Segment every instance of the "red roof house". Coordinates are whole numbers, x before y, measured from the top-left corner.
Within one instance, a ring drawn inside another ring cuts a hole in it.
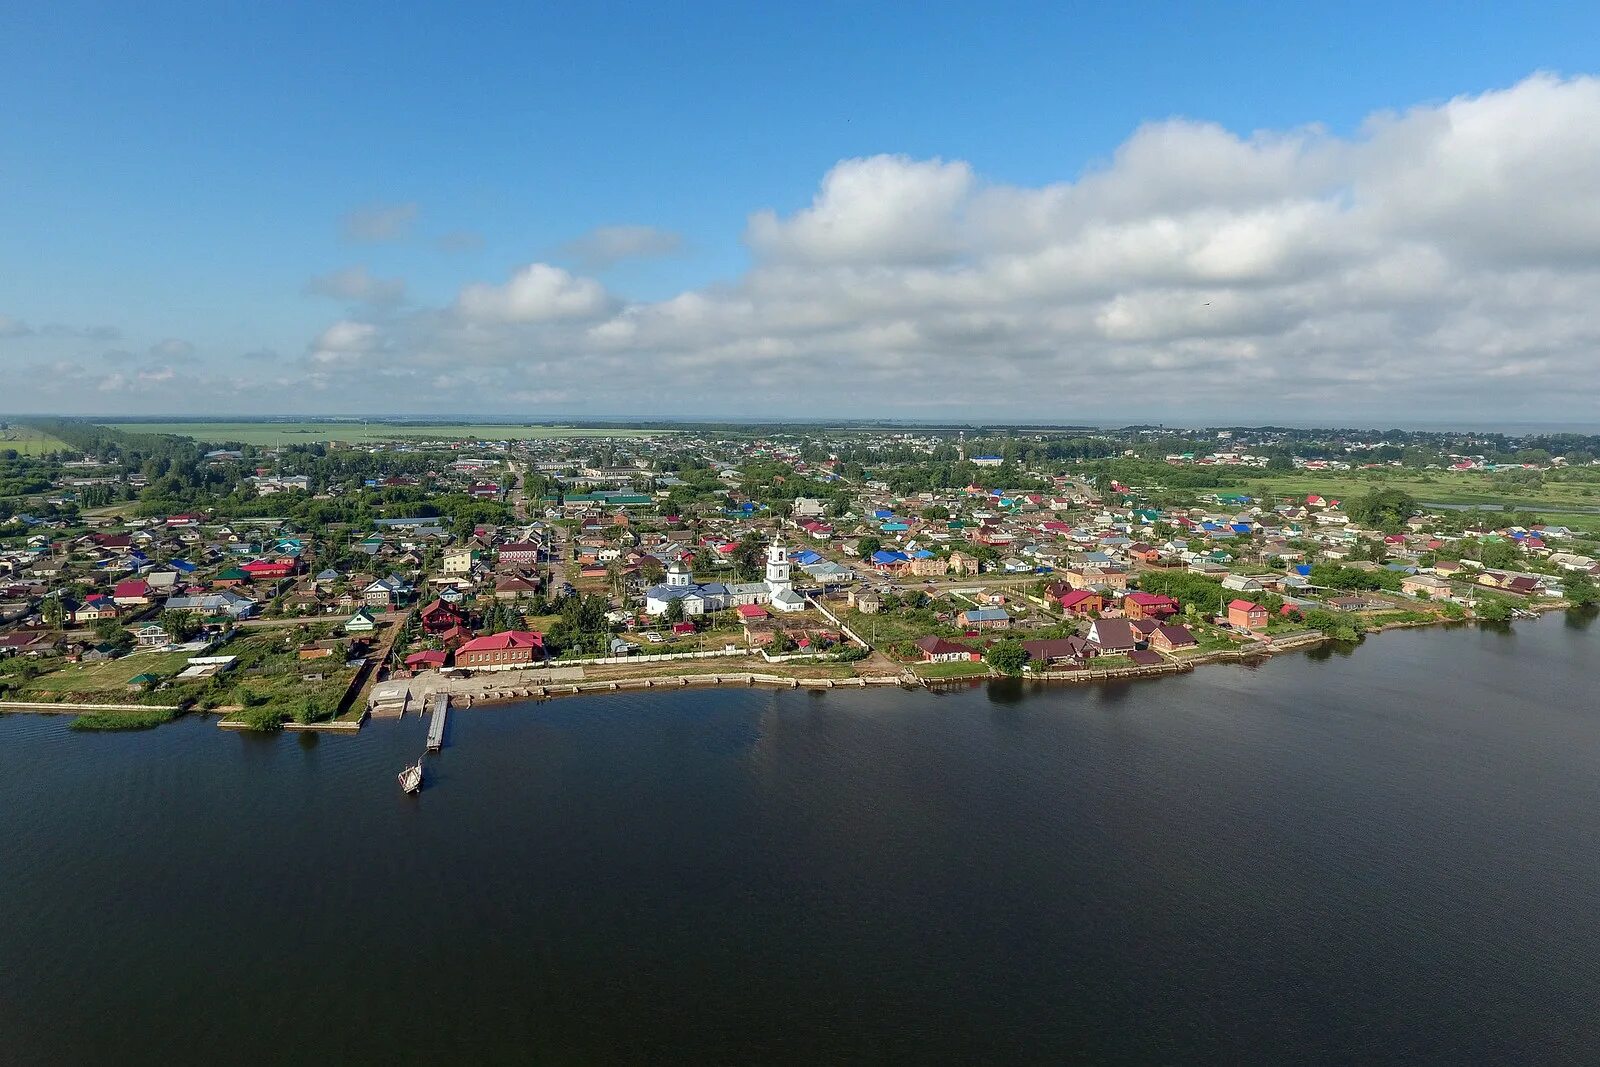
[[[1234,627],[1249,630],[1265,630],[1268,622],[1268,612],[1263,606],[1247,600],[1235,599],[1229,603],[1227,611],[1227,621]]]
[[[501,669],[525,666],[544,661],[543,636],[537,632],[512,630],[476,638],[460,646],[455,653],[455,666],[482,669]]]
[[[1179,604],[1175,599],[1164,595],[1145,592],[1133,592],[1124,597],[1123,606],[1124,614],[1131,619],[1144,619],[1163,620],[1177,613]]]
[[[130,579],[116,583],[113,589],[113,599],[115,603],[122,606],[131,605],[142,605],[150,603],[150,587],[147,582],[142,579]]]

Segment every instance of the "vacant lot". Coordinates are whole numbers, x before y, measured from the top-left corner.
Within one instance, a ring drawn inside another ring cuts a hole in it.
[[[524,424],[510,423],[402,425],[390,423],[336,420],[293,422],[155,422],[107,423],[111,428],[137,433],[173,434],[211,443],[232,442],[262,446],[333,441],[357,443],[405,440],[513,440],[579,437],[635,437],[670,431],[631,428],[619,429],[586,428],[546,424]]]
[[[193,652],[157,652],[135,654],[116,660],[84,664],[67,664],[27,682],[23,692],[45,699],[66,699],[75,696],[92,701],[122,701],[137,702],[137,698],[129,694],[128,685],[132,678],[142,674],[150,674],[168,678],[183,669]]]

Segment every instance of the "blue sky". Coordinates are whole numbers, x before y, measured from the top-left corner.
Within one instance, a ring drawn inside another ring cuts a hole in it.
[[[840,256],[782,242],[752,250],[750,215],[771,210],[778,226],[803,221],[833,170],[848,160],[961,161],[979,188],[1040,191],[1107,170],[1141,127],[1174,119],[1215,125],[1240,139],[1318,127],[1321,146],[1365,144],[1373,116],[1509,91],[1546,70],[1573,101],[1523,100],[1533,123],[1581,118],[1600,28],[1597,5],[1103,5],[602,5],[59,5],[11,5],[0,18],[0,335],[0,369],[79,383],[65,394],[13,390],[18,409],[179,411],[255,392],[233,410],[509,410],[579,414],[663,413],[668,382],[702,391],[730,373],[751,373],[724,415],[793,409],[783,378],[799,364],[849,374],[863,336],[893,333],[903,339],[866,360],[863,382],[885,389],[910,369],[995,363],[997,390],[970,408],[975,417],[1050,415],[1026,380],[1039,373],[1071,390],[1086,360],[1124,359],[1131,372],[1166,370],[1156,346],[1178,353],[1219,337],[1135,329],[1141,354],[1108,357],[1106,315],[1135,314],[1148,278],[1114,280],[1095,295],[1099,333],[1023,321],[994,293],[973,328],[995,342],[951,351],[916,308],[858,308],[847,329],[833,316],[808,339],[756,327],[779,313],[750,293],[850,291]],[[466,288],[508,285],[530,264],[547,264],[605,292],[556,315],[519,303],[477,321],[460,310]],[[964,192],[916,210],[949,210],[950,246],[916,268],[950,272],[995,259],[997,248],[953,233],[975,209]],[[818,414],[952,415],[950,398],[912,390],[880,413],[859,396],[816,400]],[[702,334],[635,328],[684,293],[715,306]],[[1275,188],[1241,212],[1310,196],[1359,198],[1367,170],[1359,166],[1330,183]],[[1235,399],[1177,389],[1149,397],[1152,416],[1231,414]],[[621,241],[638,255],[602,262],[570,246],[599,227],[648,227]],[[1584,243],[1543,252],[1538,264],[1576,283],[1597,261]],[[851,272],[907,270],[906,250],[854,249]],[[1281,330],[1245,315],[1256,363],[1289,348]],[[1487,379],[1449,402],[1471,416],[1504,401],[1505,389]],[[1523,415],[1573,402],[1535,382],[1518,395]],[[470,388],[440,388],[437,370],[456,364],[480,370]],[[639,393],[582,386],[589,363],[607,380],[635,379]],[[351,350],[322,344],[341,322],[365,327]],[[1335,381],[1311,401],[1369,409]],[[1547,340],[1564,349],[1521,358],[1569,358],[1587,331]],[[1304,395],[1255,403],[1263,416],[1304,407]],[[352,232],[352,213],[368,218],[383,240]],[[920,204],[893,175],[881,194]],[[1152,202],[1142,219],[1171,218],[1179,208]],[[1450,324],[1435,322],[1429,345],[1449,344]],[[1481,247],[1462,259],[1484,283]],[[1526,270],[1526,255],[1508,250],[1505,270]],[[729,302],[757,321],[721,321]]]

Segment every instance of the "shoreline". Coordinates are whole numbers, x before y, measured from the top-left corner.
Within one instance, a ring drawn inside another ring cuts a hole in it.
[[[1162,664],[1111,668],[1026,672],[1014,676],[987,670],[953,678],[922,678],[908,665],[903,673],[809,678],[749,671],[650,676],[596,680],[546,678],[531,680],[489,676],[479,686],[462,679],[433,678],[413,692],[408,685],[403,702],[367,706],[358,718],[304,724],[287,720],[280,728],[285,732],[356,734],[372,718],[403,717],[413,703],[424,704],[440,691],[447,692],[455,708],[627,692],[670,691],[700,687],[829,690],[860,690],[890,686],[936,691],[1007,678],[1041,683],[1074,685],[1158,678],[1221,664],[1263,662],[1275,656],[1310,651],[1336,640],[1315,630],[1268,642],[1258,640],[1244,647],[1212,650],[1184,658],[1164,657]],[[71,715],[170,710],[185,718],[189,714],[218,715],[217,727],[235,731],[250,730],[248,724],[230,717],[231,709],[184,710],[150,705],[63,703],[40,701],[0,701],[0,714]],[[1462,627],[1483,620],[1435,618],[1431,621],[1395,621],[1374,625],[1361,639],[1393,630]],[[1522,608],[1536,617],[1571,608],[1562,602]]]

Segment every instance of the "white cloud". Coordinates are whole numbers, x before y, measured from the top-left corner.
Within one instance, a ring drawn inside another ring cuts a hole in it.
[[[8,315],[0,314],[0,339],[27,336],[34,332],[25,322]]]
[[[1125,417],[1330,420],[1387,423],[1440,419],[1592,421],[1600,399],[1600,196],[1600,78],[1537,75],[1512,87],[1375,116],[1348,137],[1317,127],[1238,135],[1210,122],[1176,119],[1144,124],[1100,165],[1028,187],[987,179],[965,162],[889,155],[842,161],[824,174],[810,203],[791,213],[758,209],[746,219],[751,265],[737,277],[653,301],[622,301],[595,280],[543,262],[522,267],[501,284],[471,283],[443,306],[335,323],[309,347],[305,367],[331,407],[354,396],[379,408],[491,411],[538,407],[581,413],[891,415],[1090,421]],[[306,410],[294,378],[285,376],[272,407]],[[50,372],[38,380],[93,391],[92,381]]]
[[[316,340],[311,347],[310,361],[314,364],[333,364],[353,362],[368,354],[378,351],[383,346],[383,337],[379,327],[373,324],[349,320],[341,320],[328,327]]]
[[[462,317],[473,322],[530,323],[596,317],[606,312],[611,302],[603,287],[593,279],[578,277],[561,268],[542,263],[534,263],[520,269],[503,285],[478,284],[467,287],[460,295],[457,306]]]
[[[684,242],[681,234],[647,225],[616,225],[598,227],[560,246],[556,251],[560,256],[574,260],[586,270],[603,270],[628,259],[658,258],[673,255],[682,250]]]
[[[750,218],[746,241],[761,256],[815,263],[894,263],[941,259],[955,251],[960,244],[960,215],[976,185],[968,163],[937,160],[918,161],[899,155],[846,160],[833,168],[824,179],[821,189],[810,207],[786,221],[770,211],[759,212]]]
[[[382,305],[394,304],[405,300],[406,282],[399,278],[384,279],[373,276],[364,265],[357,265],[312,278],[305,286],[306,294],[346,301]]]
[[[419,214],[419,206],[412,202],[397,204],[371,204],[355,210],[345,216],[342,225],[343,233],[347,240],[364,243],[373,243],[399,240],[408,235]]]

